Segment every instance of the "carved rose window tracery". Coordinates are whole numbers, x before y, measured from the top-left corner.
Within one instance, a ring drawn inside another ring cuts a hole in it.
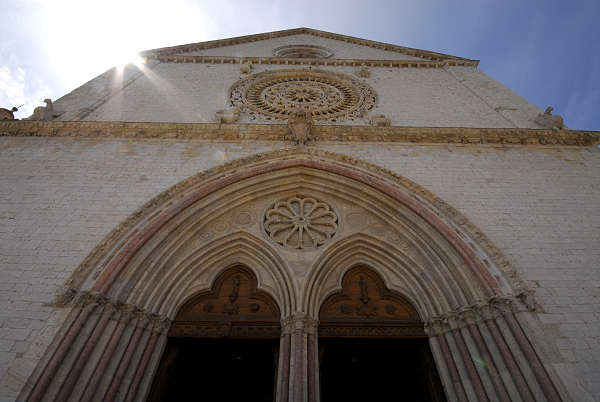
[[[338,216],[327,203],[312,198],[295,196],[286,200],[275,202],[273,206],[266,211],[264,218],[264,229],[271,239],[285,247],[296,249],[308,249],[315,248],[323,244],[337,232],[338,226]]]
[[[268,120],[283,120],[288,119],[292,112],[300,108],[309,110],[314,120],[327,120],[333,122],[340,120],[352,120],[363,117],[366,113],[374,107],[377,99],[375,93],[368,85],[353,77],[342,74],[321,70],[308,69],[286,69],[264,72],[247,77],[235,83],[230,90],[230,98],[231,104],[248,113],[251,120],[261,119]]]

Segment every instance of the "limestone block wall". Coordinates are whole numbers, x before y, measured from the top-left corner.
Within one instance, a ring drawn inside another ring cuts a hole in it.
[[[544,330],[541,334],[549,347],[541,352],[544,361],[554,365],[576,401],[592,400],[600,394],[600,271],[596,268],[600,257],[600,213],[597,207],[600,196],[600,151],[596,148],[549,148],[361,143],[317,143],[321,149],[350,155],[385,167],[422,185],[462,212],[504,252],[534,291],[543,312],[538,315]],[[64,313],[45,306],[81,261],[104,236],[138,207],[162,191],[193,174],[233,159],[289,145],[271,142],[242,143],[189,140],[34,138],[2,137],[0,141],[0,375],[0,400],[13,400],[64,317]]]
[[[533,119],[543,111],[474,67],[406,68],[370,67],[370,78],[359,78],[373,88],[377,95],[377,104],[364,118],[353,121],[338,120],[334,123],[321,122],[320,124],[368,125],[370,116],[380,114],[386,115],[394,126],[440,127],[538,128]],[[158,122],[215,122],[215,111],[229,107],[229,89],[235,82],[244,77],[238,64],[166,63],[154,62],[139,68],[131,67],[121,74],[117,71],[108,72],[57,101],[54,109],[66,112],[58,120]],[[304,66],[253,65],[252,74],[289,68],[307,68]],[[322,70],[338,72],[356,77],[358,66],[318,67]],[[258,123],[250,120],[248,113],[241,113],[239,123]],[[124,89],[114,89],[120,83]],[[264,119],[261,123],[274,123]]]

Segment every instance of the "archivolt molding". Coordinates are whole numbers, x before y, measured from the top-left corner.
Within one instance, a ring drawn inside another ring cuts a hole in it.
[[[298,147],[259,154],[237,160],[213,168],[186,179],[165,191],[140,208],[110,233],[86,258],[67,282],[67,288],[80,288],[96,267],[123,267],[141,246],[146,242],[161,228],[192,204],[220,189],[246,178],[296,166],[301,166],[329,171],[363,183],[394,198],[401,197],[415,211],[429,221],[433,220],[446,227],[444,235],[452,238],[454,247],[462,247],[463,256],[478,261],[480,274],[488,276],[488,280],[495,282],[490,271],[508,279],[510,286],[502,285],[507,293],[517,292],[525,287],[508,261],[496,247],[472,224],[459,212],[429,191],[409,180],[377,166],[348,156],[302,147]],[[106,291],[112,278],[105,275],[101,283],[96,279],[95,290]]]
[[[296,295],[295,285],[286,262],[263,240],[243,231],[239,231],[215,239],[166,270],[155,267],[152,275],[143,280],[145,285],[135,296],[130,298],[134,304],[143,304],[151,311],[156,311],[171,317],[175,315],[181,305],[194,295],[209,288],[219,274],[229,267],[236,265],[244,265],[254,273],[258,282],[258,288],[272,296],[278,302],[283,318],[295,310],[296,302]],[[129,282],[138,282],[137,277],[131,276]],[[128,289],[131,285],[123,284],[120,289]],[[119,295],[126,293],[122,291],[115,293]]]
[[[343,277],[348,270],[355,266],[367,266],[375,270],[383,279],[388,288],[401,294],[411,302],[424,320],[485,299],[485,293],[472,284],[476,281],[460,267],[431,261],[425,266],[417,264],[402,250],[395,245],[365,234],[355,234],[339,241],[327,248],[311,268],[302,295],[302,308],[316,318],[323,300],[341,289]]]

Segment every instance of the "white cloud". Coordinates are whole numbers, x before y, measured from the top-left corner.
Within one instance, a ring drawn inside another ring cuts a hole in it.
[[[14,106],[23,106],[19,107],[19,111],[15,113],[15,117],[22,118],[29,116],[35,107],[42,104],[43,99],[50,97],[51,89],[45,84],[41,78],[36,76],[35,73],[28,73],[26,69],[22,67],[15,55],[8,55],[4,52],[0,52],[0,60],[5,60],[0,67],[0,106],[9,109]]]

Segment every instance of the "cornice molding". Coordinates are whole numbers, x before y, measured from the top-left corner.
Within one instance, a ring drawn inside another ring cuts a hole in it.
[[[252,64],[275,65],[293,65],[338,66],[371,67],[402,68],[440,68],[448,66],[464,66],[477,67],[478,61],[455,59],[446,59],[437,61],[419,60],[386,60],[364,59],[316,59],[296,58],[260,57],[239,57],[217,56],[171,55],[159,55],[155,56],[148,56],[149,59],[153,59],[163,62],[186,63],[225,64]]]
[[[19,120],[19,121],[0,121],[0,137],[103,138],[186,140],[190,139],[212,141],[275,141],[286,142],[287,124],[236,124],[190,123],[112,122],[48,122]],[[491,145],[513,146],[576,147],[586,147],[595,146],[600,143],[600,131],[554,130],[546,130],[519,128],[472,128],[450,127],[405,127],[399,126],[383,127],[327,125],[314,125],[313,132],[320,142],[326,141],[337,142],[378,142],[424,144]]]
[[[319,37],[327,38],[383,50],[391,51],[422,58],[432,61],[453,60],[467,61],[472,63],[477,67],[478,61],[435,52],[411,48],[344,35],[302,27],[304,28],[291,29],[237,37],[182,45],[149,50],[141,52],[140,55],[150,58],[155,58],[159,56],[171,56],[179,53],[196,51],[240,44],[294,35],[303,34],[307,34]]]

